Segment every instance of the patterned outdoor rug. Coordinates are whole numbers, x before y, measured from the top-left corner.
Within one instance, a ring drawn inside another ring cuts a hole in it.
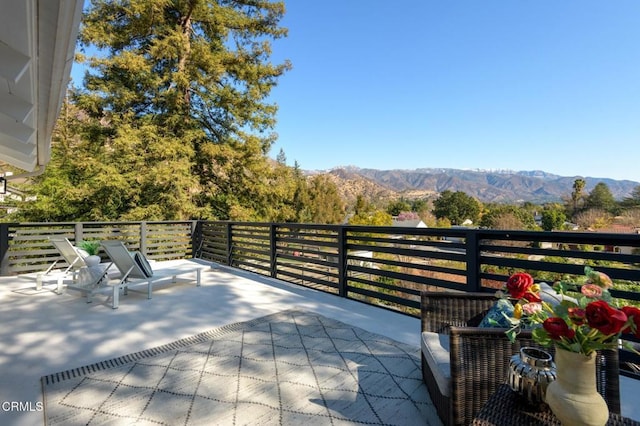
[[[440,424],[421,377],[420,364],[420,349],[314,313],[291,310],[245,322],[230,325],[167,345],[112,360],[42,377],[46,422],[51,425],[100,424],[189,425],[284,424],[288,425],[309,424],[381,424],[385,425]]]

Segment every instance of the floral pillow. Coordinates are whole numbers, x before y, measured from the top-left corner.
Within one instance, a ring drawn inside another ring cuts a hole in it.
[[[507,328],[511,327],[509,320],[504,316],[513,317],[514,308],[513,304],[509,301],[505,299],[499,299],[490,309],[480,323],[478,327],[491,328]]]

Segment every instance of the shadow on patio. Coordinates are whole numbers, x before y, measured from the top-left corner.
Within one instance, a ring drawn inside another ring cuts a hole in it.
[[[121,298],[119,309],[112,309],[107,293],[95,296],[93,303],[87,304],[80,293],[70,290],[61,296],[54,293],[55,285],[46,286],[42,291],[35,291],[35,279],[33,275],[0,278],[0,319],[5,326],[0,332],[2,347],[0,365],[2,372],[0,394],[2,401],[17,401],[31,404],[31,411],[4,410],[0,415],[3,424],[43,424],[43,416],[38,404],[42,402],[41,377],[160,346],[229,324],[245,321],[291,309],[311,311],[326,317],[385,336],[418,349],[420,324],[418,319],[313,290],[225,267],[205,270],[202,275],[202,287],[198,288],[187,282],[155,287],[152,300],[146,299],[146,292],[130,290],[129,295]],[[423,420],[430,424],[440,424],[434,413]]]

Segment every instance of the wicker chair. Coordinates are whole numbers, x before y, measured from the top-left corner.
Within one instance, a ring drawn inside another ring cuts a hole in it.
[[[497,388],[506,381],[509,359],[524,346],[540,346],[532,340],[530,332],[521,332],[513,345],[507,338],[503,328],[482,328],[476,327],[496,300],[493,294],[484,293],[422,292],[421,304],[422,332],[438,333],[449,337],[449,361],[450,377],[447,388],[443,393],[436,377],[440,372],[433,372],[425,356],[425,335],[423,334],[422,372],[424,380],[440,418],[445,425],[466,425],[470,423]],[[598,352],[596,367],[598,391],[602,394],[612,413],[620,413],[620,398],[618,352],[613,350]]]

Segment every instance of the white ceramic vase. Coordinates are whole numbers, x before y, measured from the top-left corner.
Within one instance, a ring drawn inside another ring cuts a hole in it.
[[[98,266],[100,264],[101,260],[100,256],[96,255],[91,255],[84,258],[84,261],[87,266],[90,267]]]
[[[555,362],[557,369],[557,379],[548,385],[546,392],[546,401],[552,411],[564,426],[602,426],[607,423],[609,416],[608,406],[602,396],[598,393],[596,385],[595,362],[595,353],[588,357],[580,353],[572,352],[557,348],[555,356]]]

